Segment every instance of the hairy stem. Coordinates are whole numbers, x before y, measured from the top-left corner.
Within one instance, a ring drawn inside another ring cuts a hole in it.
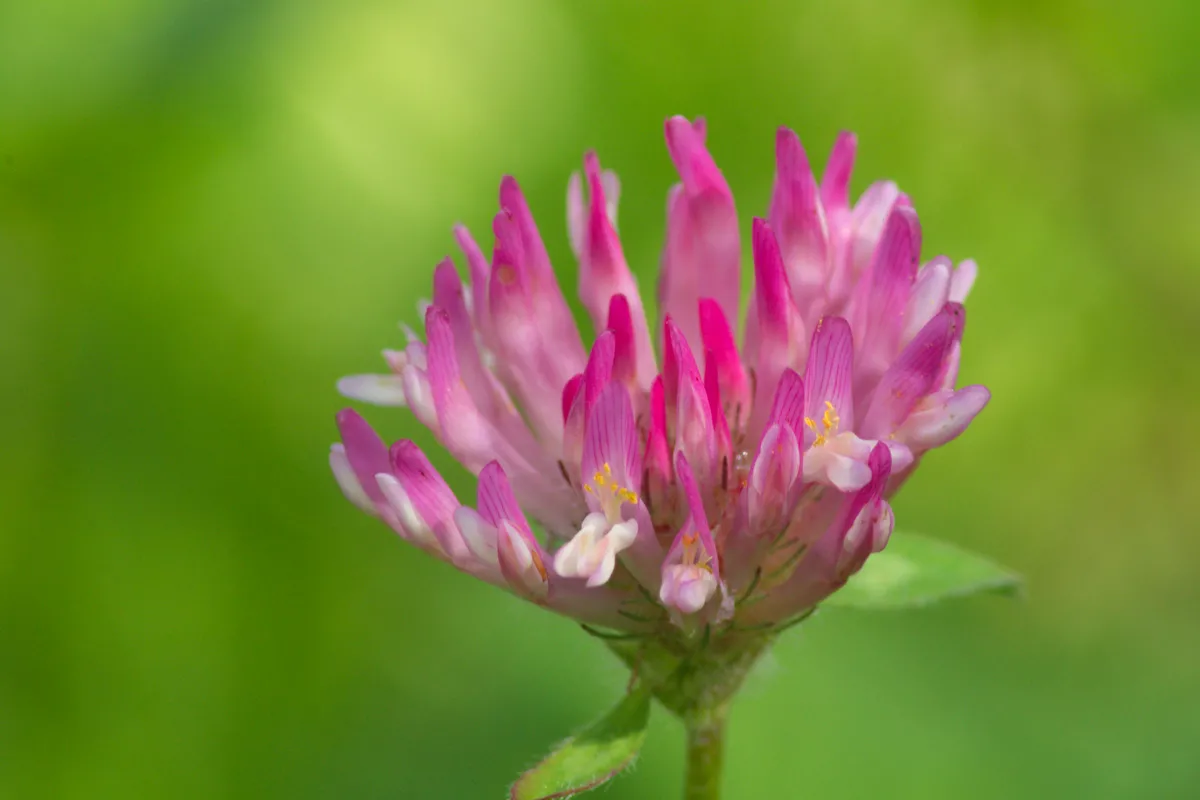
[[[716,708],[696,712],[685,719],[687,734],[686,777],[684,800],[719,800],[723,767],[724,739],[728,706],[724,704]]]

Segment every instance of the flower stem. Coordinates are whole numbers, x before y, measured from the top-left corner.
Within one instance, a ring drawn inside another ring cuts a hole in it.
[[[684,800],[719,800],[723,765],[725,728],[726,724],[727,706],[723,705],[687,716],[685,722],[687,731],[686,780]]]

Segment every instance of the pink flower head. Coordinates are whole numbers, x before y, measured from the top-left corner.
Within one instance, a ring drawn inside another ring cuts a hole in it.
[[[666,123],[667,147],[681,180],[669,193],[657,323],[651,324],[617,232],[618,181],[590,152],[568,187],[568,234],[580,266],[580,298],[597,329],[589,348],[574,322],[530,210],[513,178],[503,179],[490,261],[465,228],[455,229],[470,280],[465,284],[449,258],[436,267],[423,340],[410,330],[404,351],[385,351],[389,372],[342,379],[341,393],[366,403],[407,406],[456,460],[479,478],[477,503],[464,506],[417,446],[405,440],[387,447],[355,411],[338,414],[341,441],[330,450],[331,469],[347,498],[423,550],[477,577],[565,615],[633,634],[767,630],[815,607],[886,544],[895,520],[887,499],[925,453],[959,436],[990,399],[986,387],[956,387],[967,297],[977,266],[939,256],[920,264],[921,228],[912,202],[888,181],[874,184],[852,205],[849,185],[857,140],[841,134],[819,182],[797,135],[782,128],[775,139],[777,169],[768,219],[754,219],[749,235],[755,280],[741,346],[737,340],[742,239],[731,191],[708,148],[705,124],[675,116]]]

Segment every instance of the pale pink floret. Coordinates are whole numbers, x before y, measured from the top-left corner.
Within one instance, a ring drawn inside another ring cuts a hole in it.
[[[896,521],[887,498],[927,452],[960,436],[991,398],[984,386],[957,387],[967,296],[976,279],[976,263],[937,256],[921,263],[921,228],[913,204],[892,182],[875,182],[853,203],[848,187],[858,144],[852,134],[839,134],[820,183],[796,134],[781,128],[775,139],[776,173],[768,220],[755,219],[750,229],[755,278],[741,347],[737,344],[741,241],[732,193],[707,146],[704,122],[675,116],[666,122],[667,147],[681,180],[668,194],[667,231],[659,288],[660,321],[651,324],[617,233],[618,179],[590,152],[567,192],[568,234],[580,267],[580,298],[598,332],[586,350],[525,199],[513,178],[503,179],[490,260],[462,225],[454,231],[471,279],[465,284],[449,258],[436,266],[423,341],[408,329],[405,349],[385,352],[387,373],[346,377],[337,386],[348,397],[379,406],[406,406],[479,481],[475,506],[463,505],[416,444],[403,440],[388,448],[356,412],[338,414],[341,441],[330,450],[330,468],[347,498],[423,550],[477,577],[578,620],[637,634],[677,628],[762,629],[811,610],[885,546]]]

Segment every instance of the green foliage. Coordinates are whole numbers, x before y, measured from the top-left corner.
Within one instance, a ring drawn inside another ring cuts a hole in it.
[[[510,800],[547,800],[570,797],[602,785],[630,766],[636,758],[645,739],[650,709],[650,693],[642,687],[636,687],[602,718],[560,745],[537,765],[522,775],[511,788]]]
[[[944,600],[981,593],[1016,593],[1022,584],[1019,576],[981,556],[966,551],[948,543],[916,534],[897,531],[893,534],[886,548],[870,557],[860,572],[851,578],[848,584],[825,601],[824,606],[883,610],[922,607]]]

